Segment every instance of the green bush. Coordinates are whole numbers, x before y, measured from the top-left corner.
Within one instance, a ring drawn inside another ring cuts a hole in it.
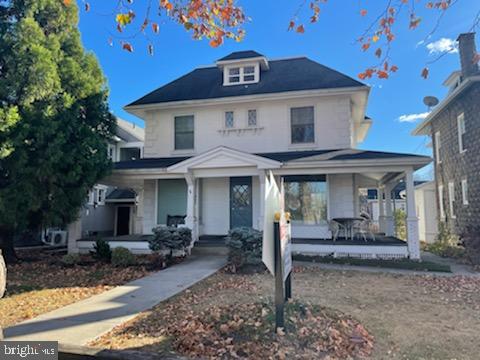
[[[153,229],[154,237],[149,240],[149,246],[152,251],[156,252],[165,250],[169,252],[169,257],[171,258],[175,250],[185,251],[191,244],[192,240],[192,234],[191,229],[184,227],[173,227],[161,226]]]
[[[251,228],[243,227],[238,227],[230,230],[226,239],[226,244],[229,250],[228,259],[230,269],[235,273],[243,267],[250,265],[258,265],[262,263],[262,232]]]
[[[442,257],[457,258],[463,257],[465,253],[465,249],[461,246],[459,246],[459,239],[457,235],[452,234],[448,225],[444,222],[440,222],[438,234],[435,242],[431,244],[427,244],[425,247],[426,251],[433,253]]]
[[[62,257],[61,262],[64,266],[71,267],[77,264],[81,261],[80,255],[78,254],[67,254]]]
[[[480,265],[480,226],[470,226],[460,237],[462,242],[465,249],[465,253],[466,257],[472,264],[476,265]]]
[[[110,262],[112,254],[111,248],[108,242],[105,240],[101,238],[97,238],[95,243],[94,246],[94,250],[92,254],[94,258],[98,259],[103,261]]]
[[[396,237],[403,240],[406,240],[406,235],[407,237],[406,230],[406,212],[401,209],[396,209],[394,213],[394,217],[396,233]]]
[[[117,247],[112,250],[112,252],[111,261],[112,265],[119,267],[126,267],[131,266],[136,264],[136,258],[134,254],[128,249],[123,247]]]

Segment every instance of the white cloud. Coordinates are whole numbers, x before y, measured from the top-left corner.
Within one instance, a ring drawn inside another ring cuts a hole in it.
[[[451,53],[456,53],[458,52],[457,41],[454,40],[449,38],[442,38],[434,42],[428,43],[426,46],[429,51],[430,54]]]
[[[399,122],[407,122],[412,123],[410,122],[415,122],[418,120],[422,120],[426,118],[429,114],[429,112],[425,112],[423,113],[411,114],[407,114],[401,115],[398,119]]]

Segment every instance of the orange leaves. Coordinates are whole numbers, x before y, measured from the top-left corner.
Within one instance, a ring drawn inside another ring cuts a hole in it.
[[[370,44],[371,43],[367,42],[363,44],[362,45],[362,50],[365,51],[369,49],[370,48]]]
[[[413,14],[412,13],[411,18],[409,24],[409,28],[412,29],[416,29],[420,23],[421,22],[421,18],[417,17]]]
[[[154,33],[159,33],[159,25],[156,23],[152,23],[151,26]]]
[[[426,67],[422,69],[421,76],[425,79],[427,79],[429,75],[429,69]]]
[[[391,73],[394,73],[398,71],[398,66],[395,65],[391,66],[386,62],[383,62],[383,65],[380,67],[370,68],[366,69],[363,73],[358,74],[359,79],[364,80],[373,78],[374,75],[376,75],[378,79],[388,79]]]
[[[366,9],[362,9],[360,12],[361,17],[362,16],[366,16],[368,12]]]
[[[70,6],[72,1],[73,0],[63,0],[63,4],[66,6]]]
[[[127,51],[129,52],[133,52],[133,46],[128,42],[124,42],[122,45],[122,49]]]
[[[130,10],[128,13],[119,13],[117,14],[115,19],[117,23],[117,26],[123,27],[131,23],[135,17],[135,13],[134,12]]]
[[[303,25],[299,25],[296,30],[297,33],[299,33],[303,34],[305,32],[304,27]]]

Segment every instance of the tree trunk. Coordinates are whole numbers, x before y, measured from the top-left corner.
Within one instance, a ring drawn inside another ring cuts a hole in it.
[[[6,230],[0,228],[0,250],[2,251],[4,260],[7,264],[12,263],[18,262],[18,258],[14,248],[14,239],[13,232],[8,231],[4,231]]]
[[[2,298],[5,293],[6,287],[6,281],[7,271],[5,263],[3,259],[2,252],[0,249],[0,298]],[[1,328],[0,331],[1,332]]]

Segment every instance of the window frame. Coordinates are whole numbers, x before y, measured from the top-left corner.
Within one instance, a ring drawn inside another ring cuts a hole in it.
[[[290,106],[289,108],[290,136],[290,145],[293,146],[305,146],[312,145],[316,143],[316,110],[314,105],[305,105],[303,106]],[[313,111],[312,121],[313,131],[312,135],[313,137],[312,141],[298,142],[294,142],[293,139],[293,118],[292,114],[294,109],[302,109],[305,108],[311,108]]]
[[[450,218],[454,219],[456,218],[455,209],[455,185],[452,181],[448,183],[448,187],[449,203]]]
[[[247,112],[247,126],[250,127],[257,127],[258,125],[258,113],[257,109],[248,109]],[[250,123],[250,113],[253,112],[255,113],[255,123],[253,124]]]
[[[434,140],[435,152],[436,162],[437,164],[441,164],[442,161],[441,156],[441,146],[442,148],[441,140],[441,135],[440,131],[436,131],[434,135],[435,139]]]
[[[439,185],[437,191],[438,189],[438,195],[439,207],[440,217],[443,222],[445,219],[444,197],[444,187],[443,185]]]
[[[260,67],[259,63],[239,63],[241,64],[230,65],[224,67],[224,79],[223,86],[229,86],[247,84],[252,84],[260,82]],[[231,75],[229,71],[234,69],[239,69],[239,74]],[[244,68],[248,68],[251,67],[254,69],[253,73],[246,73]],[[239,77],[239,82],[232,82],[231,79],[235,77]],[[245,80],[245,76],[253,76],[253,80]]]
[[[462,153],[466,152],[466,150],[463,138],[464,137],[462,136],[466,134],[465,119],[464,111],[457,116],[457,132],[458,136],[459,152]]]
[[[235,111],[231,110],[228,110],[224,112],[224,121],[223,125],[225,129],[234,129],[235,127]],[[232,121],[231,126],[228,126],[227,121],[227,114],[232,114]]]
[[[96,187],[95,192],[95,201],[96,205],[105,205],[106,195],[106,188],[100,187]],[[103,193],[103,196],[100,196],[101,193]]]
[[[468,196],[468,182],[466,178],[465,178],[461,180],[462,198],[462,202],[464,206],[469,205]]]
[[[192,152],[195,148],[195,114],[191,113],[187,114],[175,114],[173,117],[173,151],[182,153],[183,152],[187,152],[185,153]],[[176,122],[177,118],[184,118],[187,117],[191,117],[192,119],[193,126],[191,127],[193,128],[192,133],[192,147],[190,148],[177,148],[177,141],[176,134],[177,136],[176,126]]]

